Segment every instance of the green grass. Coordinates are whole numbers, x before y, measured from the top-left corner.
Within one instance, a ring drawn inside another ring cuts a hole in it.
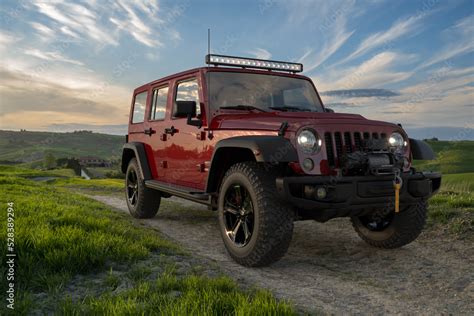
[[[94,179],[88,180],[78,177],[73,178],[61,178],[50,181],[50,184],[54,185],[58,187],[62,187],[76,190],[81,192],[93,194],[101,194],[118,193],[122,193],[124,188],[124,179]]]
[[[72,315],[150,315],[154,314],[167,315],[295,315],[293,308],[285,302],[275,302],[274,298],[268,291],[254,290],[244,292],[237,286],[235,282],[226,277],[211,278],[193,275],[180,278],[172,272],[166,272],[155,281],[138,282],[136,286],[129,290],[118,295],[106,294],[99,297],[89,297],[80,303],[74,303],[69,300],[63,301],[61,306],[63,314]]]
[[[474,173],[467,173],[463,174],[453,174],[443,175],[442,182],[442,186],[440,192],[433,197],[429,202],[428,225],[434,228],[438,227],[460,237],[472,238],[474,231],[474,194],[472,189],[474,186]]]
[[[155,230],[136,226],[127,215],[111,211],[108,207],[69,190],[68,185],[90,188],[97,185],[118,188],[124,182],[120,180],[94,180],[88,181],[75,178],[55,180],[49,183],[31,181],[23,177],[27,172],[23,169],[0,168],[1,203],[6,209],[6,203],[13,201],[15,212],[15,251],[18,261],[15,273],[16,298],[15,312],[19,314],[35,313],[44,314],[134,314],[144,312],[151,314],[166,312],[182,314],[198,314],[211,313],[215,315],[228,314],[292,314],[293,310],[290,304],[276,301],[267,291],[247,291],[239,288],[233,280],[224,277],[214,278],[195,274],[177,275],[164,268],[165,272],[157,276],[153,273],[155,266],[148,261],[157,254],[161,257],[186,256],[177,246],[164,239]],[[87,297],[77,297],[81,291],[70,290],[70,283],[80,275],[90,283],[91,291],[100,294]],[[125,264],[127,272],[120,275],[115,273],[112,267]],[[124,281],[128,281],[124,290],[114,292]],[[6,228],[6,216],[1,216],[0,225]],[[6,242],[0,244],[1,253],[6,254]],[[0,233],[1,240],[6,240],[6,230],[2,229]],[[0,273],[5,280],[6,267],[2,265]],[[0,291],[6,292],[6,282],[1,282]],[[0,314],[6,314],[5,304],[1,304]],[[98,285],[94,282],[101,274],[103,279]],[[182,295],[174,295],[179,291]]]
[[[73,169],[63,169],[43,170],[39,170],[23,167],[11,165],[0,165],[0,176],[10,176],[14,175],[15,176],[31,178],[40,177],[63,177],[67,178],[75,176]]]
[[[433,149],[437,155],[437,159],[432,161],[415,161],[415,168],[422,170],[428,170],[439,171],[444,174],[463,173],[470,173],[474,172],[474,141],[428,141],[429,144]]]

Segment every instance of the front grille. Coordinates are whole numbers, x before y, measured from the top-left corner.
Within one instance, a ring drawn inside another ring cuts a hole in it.
[[[328,163],[330,167],[340,167],[339,161],[342,156],[347,153],[351,153],[363,149],[363,140],[374,139],[386,138],[386,133],[368,132],[336,132],[332,133],[327,131],[324,135],[325,144]]]

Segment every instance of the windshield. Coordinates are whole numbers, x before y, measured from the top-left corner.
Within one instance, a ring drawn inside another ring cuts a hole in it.
[[[208,72],[208,76],[211,113],[215,113],[219,108],[242,110],[254,110],[262,112],[281,111],[290,111],[323,112],[322,105],[312,84],[307,80],[282,76],[250,73],[224,72]]]

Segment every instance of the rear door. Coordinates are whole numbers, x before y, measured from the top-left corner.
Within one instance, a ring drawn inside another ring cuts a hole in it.
[[[151,96],[150,105],[150,109],[147,115],[149,133],[148,141],[151,148],[153,157],[150,163],[152,169],[156,171],[153,175],[154,179],[162,181],[165,180],[166,164],[165,149],[167,138],[166,139],[165,128],[169,125],[165,122],[170,119],[168,115],[170,107],[170,89],[168,83],[163,83],[156,86],[153,86],[150,92]]]

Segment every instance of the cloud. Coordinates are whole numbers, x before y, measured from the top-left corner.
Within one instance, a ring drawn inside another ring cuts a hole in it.
[[[82,62],[64,57],[61,53],[57,52],[44,52],[38,49],[25,49],[24,54],[28,55],[44,60],[49,61],[62,62],[69,63],[77,65],[84,65]]]
[[[321,82],[319,89],[325,91],[330,90],[353,89],[359,88],[363,89],[380,87],[389,84],[405,80],[413,75],[413,72],[406,72],[393,70],[397,66],[401,63],[406,63],[414,60],[415,55],[405,55],[393,52],[387,51],[378,54],[358,65],[353,67],[345,67],[337,69],[333,69],[325,73],[325,80],[320,80],[316,77],[314,81]]]
[[[474,15],[471,15],[460,20],[451,27],[445,30],[445,35],[448,37],[449,41],[443,48],[426,61],[416,68],[419,70],[431,66],[450,59],[456,57],[469,53],[474,51],[474,40],[473,36],[474,32]]]
[[[24,74],[19,73],[15,73],[5,69],[0,69],[0,75],[2,78],[2,84],[0,85],[1,101],[2,105],[0,111],[0,116],[21,111],[48,112],[75,113],[102,115],[107,115],[116,111],[116,108],[108,104],[78,97],[74,92],[57,83],[49,82],[39,82],[33,81]]]
[[[123,18],[113,17],[109,20],[121,30],[127,32],[135,38],[139,42],[149,47],[153,47],[162,44],[155,38],[153,38],[154,34],[153,30],[148,26],[150,21],[160,22],[155,14],[159,10],[156,2],[151,1],[150,3],[146,4],[140,1],[128,3],[121,1],[117,1],[118,5],[122,8],[126,15]],[[145,14],[146,18],[144,19],[140,17],[138,12]]]
[[[247,52],[247,53],[254,56],[254,57],[258,59],[262,59],[266,60],[271,59],[272,55],[268,50],[261,48],[257,48],[255,49]]]
[[[0,51],[7,49],[10,45],[18,41],[19,40],[18,37],[13,34],[5,32],[6,31],[0,31]]]
[[[300,2],[290,10],[289,20],[294,22],[291,24],[300,23],[307,24],[303,27],[312,27],[318,30],[318,34],[315,38],[315,42],[312,46],[318,47],[318,49],[307,49],[303,55],[298,60],[305,65],[304,72],[309,73],[323,64],[346,43],[356,30],[347,30],[347,21],[349,17],[356,15],[359,8],[355,5],[355,1],[336,1],[332,2],[326,1],[304,1],[304,5],[300,7]],[[314,12],[314,7],[318,8],[317,12]]]
[[[112,34],[111,30],[105,30],[99,25],[100,17],[96,12],[94,12],[84,5],[74,4],[70,3],[56,2],[47,3],[42,1],[34,1],[33,4],[37,7],[39,12],[48,17],[60,25],[66,27],[73,32],[91,40],[102,43],[114,45],[118,44],[117,39]]]
[[[47,40],[52,39],[55,35],[55,31],[47,26],[43,24],[35,22],[30,22],[29,24],[34,28],[41,37],[42,39]]]
[[[372,34],[360,43],[356,50],[350,54],[350,55],[336,64],[342,64],[361,56],[377,48],[385,46],[390,48],[391,42],[407,34],[414,35],[416,30],[420,28],[420,20],[423,15],[416,15],[418,16],[413,16],[406,19],[396,21],[388,30],[382,31]]]

